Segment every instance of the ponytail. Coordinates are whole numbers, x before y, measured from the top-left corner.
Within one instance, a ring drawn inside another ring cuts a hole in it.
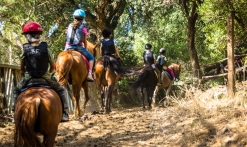
[[[73,24],[73,28],[76,29],[79,27],[82,21],[83,20],[74,19],[73,23],[71,24]]]

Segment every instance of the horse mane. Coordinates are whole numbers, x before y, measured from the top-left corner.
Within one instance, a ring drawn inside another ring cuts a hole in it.
[[[182,65],[178,64],[173,63],[169,66],[168,67],[172,69],[180,70],[181,66]]]
[[[39,140],[39,139],[34,131],[31,130],[34,128],[35,128],[35,124],[38,116],[38,108],[41,100],[36,98],[29,101],[23,105],[20,106],[20,109],[16,110],[17,112],[15,113],[17,120],[16,118],[15,123],[17,123],[15,126],[15,136],[14,134],[15,141],[15,145],[29,146],[42,147],[43,147],[42,143]],[[34,117],[36,119],[29,119],[27,118],[32,118]],[[28,120],[28,123],[24,123],[27,122]],[[25,142],[23,141],[24,139],[25,141]]]
[[[139,68],[139,73],[137,77],[137,79],[131,87],[135,90],[139,87],[140,87],[143,82],[144,84],[144,82],[149,76],[149,72],[154,70],[149,66],[146,66],[144,67],[140,69]]]
[[[109,68],[113,71],[114,71],[120,75],[125,75],[126,73],[126,71],[124,67],[120,64],[119,63],[115,57],[109,56],[105,56],[103,57],[104,61],[104,66],[105,68]]]
[[[99,44],[100,43],[95,44],[91,43],[92,42],[87,41],[87,50],[96,58],[98,58],[99,50],[98,52]]]
[[[58,55],[57,62],[63,63],[65,64],[56,64],[57,68],[56,66],[57,72],[55,73],[62,73],[62,75],[57,75],[58,81],[61,85],[66,85],[68,81],[69,72],[70,72],[73,62],[72,50],[67,50],[62,52]],[[66,60],[65,62],[63,61]]]

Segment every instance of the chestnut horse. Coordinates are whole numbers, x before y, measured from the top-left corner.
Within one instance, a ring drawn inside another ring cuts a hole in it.
[[[58,95],[54,90],[42,87],[32,87],[20,94],[18,98],[16,103],[16,107],[14,115],[15,130],[14,141],[15,147],[53,147],[54,145],[56,134],[57,136],[58,126],[61,121],[62,115],[62,104],[60,99]],[[37,133],[43,134],[43,143],[41,143],[37,135]]]
[[[81,53],[77,51],[71,50],[67,50],[60,53],[57,58],[56,65],[56,77],[61,85],[66,86],[68,83],[72,84],[72,99],[74,107],[74,114],[75,118],[82,117],[84,113],[86,106],[87,103],[89,99],[87,78],[88,70],[86,62],[82,57]],[[82,87],[84,90],[85,96],[85,100],[83,106],[83,112],[81,112],[79,103],[80,97],[80,91]],[[92,43],[88,42],[88,47],[87,49],[95,56],[93,57],[97,56],[97,45],[93,45]]]
[[[101,97],[101,111],[104,111],[104,113],[108,114],[111,112],[111,108],[110,107],[112,99],[112,95],[116,82],[119,80],[120,76],[125,74],[125,69],[120,65],[118,60],[115,57],[111,56],[102,56],[96,61],[94,71],[95,80],[97,87],[99,90]]]
[[[171,90],[172,86],[174,82],[173,78],[171,76],[167,71],[163,71],[162,74],[161,79],[162,77],[162,84],[160,86],[156,86],[152,100],[153,101],[152,104],[154,108],[155,106],[155,99],[157,94],[159,90],[159,88],[163,88],[166,92],[166,101],[163,103],[168,106],[169,104],[169,94]],[[180,74],[181,70],[181,65],[173,63],[168,67],[173,70],[174,74],[176,79],[179,79]]]

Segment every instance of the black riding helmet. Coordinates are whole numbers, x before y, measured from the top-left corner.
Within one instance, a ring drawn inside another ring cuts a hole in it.
[[[111,34],[111,31],[108,29],[104,29],[102,32],[103,37],[105,38],[109,38]]]
[[[150,44],[146,44],[145,47],[145,49],[151,49],[152,47],[152,45]]]
[[[166,50],[163,48],[162,47],[159,51],[159,53],[164,54],[166,53]]]

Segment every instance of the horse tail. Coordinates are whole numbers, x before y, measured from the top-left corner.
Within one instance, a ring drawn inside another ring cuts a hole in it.
[[[15,114],[15,131],[15,147],[23,146],[43,147],[42,143],[40,141],[35,132],[36,124],[38,117],[39,106],[41,102],[40,98],[36,98],[30,101],[26,101],[24,104],[22,104]],[[24,141],[25,139],[25,143]]]
[[[139,87],[140,87],[142,83],[146,80],[147,80],[147,75],[148,77],[147,70],[142,70],[138,76],[137,79],[131,87],[135,90]]]
[[[61,85],[66,85],[68,81],[69,74],[72,67],[73,61],[73,57],[71,53],[73,53],[69,50],[66,55],[64,53],[64,57],[62,56],[60,57],[61,59],[58,58],[57,63],[59,62],[61,64],[56,64],[57,75],[58,81]],[[60,60],[62,61],[59,61]]]

